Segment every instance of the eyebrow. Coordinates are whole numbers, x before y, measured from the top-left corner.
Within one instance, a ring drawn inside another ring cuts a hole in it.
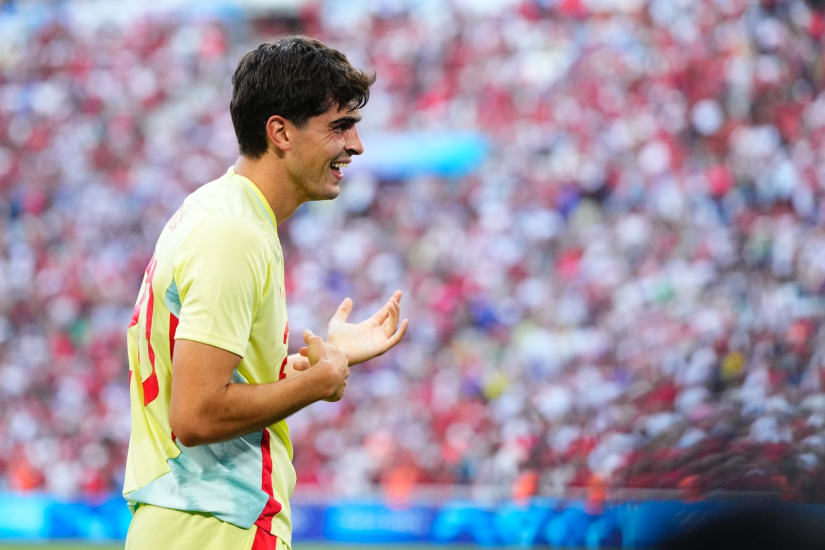
[[[348,123],[355,124],[361,121],[361,117],[347,116],[335,120],[330,122],[329,126],[336,126],[343,123]]]

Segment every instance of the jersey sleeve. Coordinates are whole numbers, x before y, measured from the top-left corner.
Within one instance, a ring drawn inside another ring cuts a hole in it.
[[[245,355],[254,318],[268,282],[269,272],[269,245],[262,231],[252,223],[232,218],[212,216],[197,225],[186,238],[178,252],[175,262],[174,276],[179,292],[181,304],[180,316],[175,338],[191,340],[218,347],[242,357]]]

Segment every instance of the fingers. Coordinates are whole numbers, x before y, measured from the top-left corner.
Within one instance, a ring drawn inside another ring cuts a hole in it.
[[[374,321],[379,325],[383,325],[383,324],[389,317],[392,306],[393,301],[388,301],[385,305],[380,308],[373,316]]]
[[[347,296],[341,303],[333,316],[333,320],[345,322],[352,310],[353,305],[353,301]]]
[[[310,368],[310,363],[308,359],[303,358],[299,358],[294,361],[292,366],[295,371],[304,371]]]
[[[390,298],[381,309],[378,310],[372,317],[379,325],[383,325],[387,318],[392,314],[393,308],[397,311],[400,311],[400,306],[399,304],[402,294],[401,290],[396,290]]]
[[[399,317],[400,317],[400,305],[395,301],[390,301],[391,305],[387,319],[382,323],[382,327],[386,336],[389,337],[397,330]]]
[[[332,402],[336,402],[341,400],[344,396],[346,383],[344,383],[343,387],[339,388],[332,396],[326,399],[325,400],[325,401]]]
[[[307,358],[311,366],[317,363],[324,353],[324,343],[323,339],[316,335],[310,330],[305,330],[303,333],[303,337],[304,341],[307,345]]]
[[[308,355],[308,348],[306,347],[301,347],[298,352],[300,356],[307,357]]]
[[[313,345],[313,341],[316,343],[314,345],[322,344],[323,344],[323,339],[315,334],[310,330],[308,329],[303,332],[303,339],[307,346]]]
[[[408,319],[404,319],[401,323],[397,331],[389,335],[386,341],[386,344],[381,352],[376,355],[382,355],[391,349],[401,341],[405,335],[407,331],[409,324]]]
[[[400,314],[400,301],[403,294],[401,290],[396,290],[385,304],[368,319],[382,328],[386,336],[389,336],[395,332]],[[351,312],[354,304],[350,298],[345,298],[338,308],[330,321],[331,327],[334,322],[345,322]]]
[[[406,333],[409,325],[408,319],[404,319],[401,324],[398,330],[393,335],[388,338],[388,344],[387,351],[393,347],[399,343]]]
[[[400,304],[398,303],[401,293],[400,291],[396,291],[384,307],[387,310],[379,317],[375,319],[381,327],[386,337],[392,336],[396,331],[398,327],[398,321],[400,317]]]

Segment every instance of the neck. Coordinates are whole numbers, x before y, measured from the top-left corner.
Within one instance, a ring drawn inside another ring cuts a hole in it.
[[[234,166],[236,173],[252,181],[260,190],[269,204],[276,218],[278,224],[288,219],[302,202],[295,191],[294,187],[290,183],[287,175],[280,163],[271,159],[268,154],[259,159],[253,159],[240,155]]]

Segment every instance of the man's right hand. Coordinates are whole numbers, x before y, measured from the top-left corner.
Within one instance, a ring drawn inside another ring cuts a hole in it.
[[[309,330],[305,330],[303,334],[304,341],[307,345],[307,357],[310,368],[305,372],[317,378],[321,399],[332,402],[342,399],[350,372],[348,355],[337,347],[327,343],[320,337],[316,335]]]

